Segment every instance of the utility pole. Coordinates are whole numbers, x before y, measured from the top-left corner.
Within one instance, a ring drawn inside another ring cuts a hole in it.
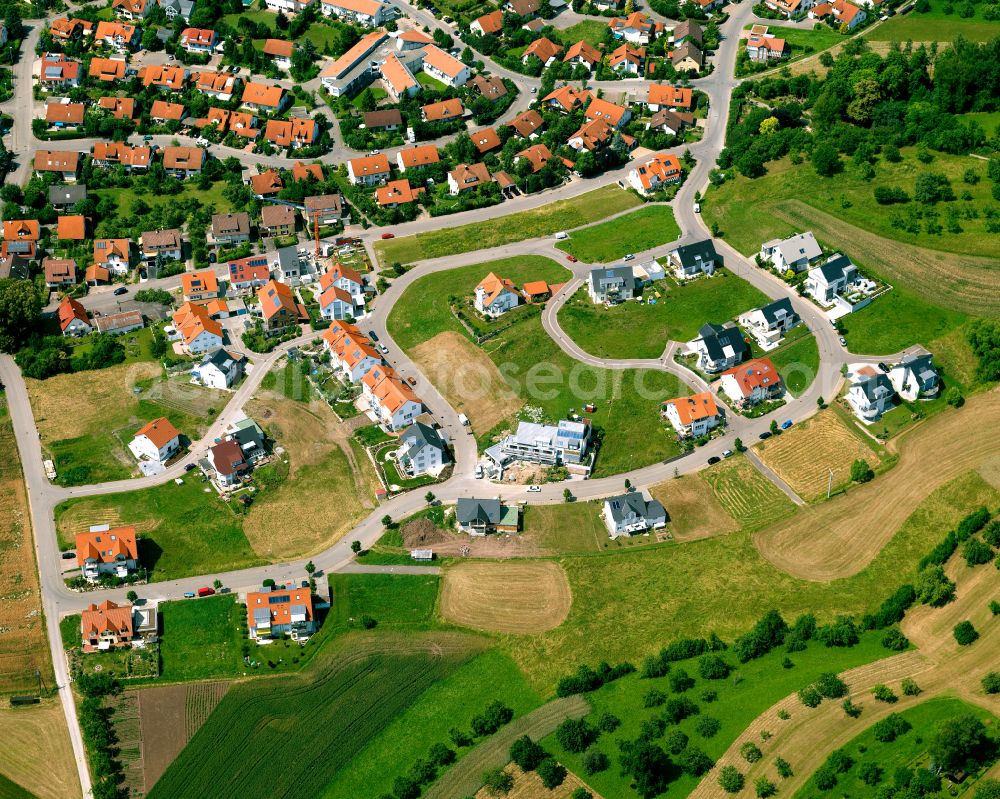
[[[833,472],[831,468],[829,471],[828,489],[827,494],[827,498],[829,501],[831,494],[832,488]]]

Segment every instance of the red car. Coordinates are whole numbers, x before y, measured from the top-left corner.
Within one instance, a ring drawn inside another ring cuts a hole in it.
[[[390,239],[394,238],[394,234],[390,232],[386,232],[381,235],[382,240]]]
[[[208,587],[203,587],[198,589],[197,593],[199,597],[204,597],[209,596],[215,594],[215,589]]]
[[[576,263],[578,260],[575,256],[571,255],[567,255],[566,257],[568,261]]]

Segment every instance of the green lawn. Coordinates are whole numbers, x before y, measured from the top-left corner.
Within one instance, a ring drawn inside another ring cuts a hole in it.
[[[322,53],[328,44],[332,46],[339,42],[339,38],[333,28],[320,20],[312,24],[299,40],[307,39],[312,41],[318,51]],[[266,25],[273,34],[276,28],[276,14],[272,12],[263,10],[245,11],[239,14],[229,14],[224,16],[222,20],[234,29],[238,29],[238,22],[240,18],[246,18],[258,24]],[[333,55],[340,55],[336,51]]]
[[[713,630],[726,639],[748,630],[765,609],[776,608],[790,618],[810,611],[823,621],[841,613],[860,614],[874,608],[901,583],[913,578],[917,563],[969,509],[980,505],[995,506],[1000,500],[1000,492],[972,472],[931,493],[870,564],[854,576],[825,583],[795,579],[764,560],[755,548],[748,530],[671,547],[655,547],[637,551],[617,550],[607,556],[564,556],[560,561],[566,572],[575,598],[568,619],[558,629],[527,639],[511,639],[505,645],[534,685],[547,688],[580,663],[628,660],[638,664],[644,655],[655,652],[663,643],[684,636],[699,636]]]
[[[597,48],[602,42],[605,34],[608,29],[608,20],[586,19],[558,32],[557,41],[567,47],[582,40]]]
[[[0,773],[0,799],[35,799],[35,794],[33,794],[5,776]]]
[[[444,91],[448,88],[445,84],[421,70],[414,74],[414,77],[421,86],[436,91]]]
[[[240,617],[247,611],[237,603],[235,595],[223,595],[195,599],[161,603],[159,607],[161,636],[161,678],[168,681],[181,681],[238,676],[244,669],[241,652]]]
[[[65,548],[73,547],[75,532],[87,529],[86,525],[100,519],[119,519],[123,524],[135,524],[141,537],[139,548],[140,559],[154,582],[250,567],[265,563],[249,546],[239,518],[195,474],[187,474],[182,485],[170,482],[158,487],[125,493],[70,500],[57,507],[56,516],[60,545]]]
[[[867,354],[888,354],[900,351],[916,343],[927,345],[931,342],[962,326],[968,317],[957,311],[941,308],[900,287],[896,287],[864,309],[844,317],[840,320],[849,349],[853,352]]]
[[[593,222],[640,204],[640,200],[633,194],[620,189],[616,186],[606,186],[566,200],[561,200],[532,210],[498,217],[487,221],[446,228],[442,228],[412,236],[377,242],[375,248],[382,263],[386,265],[396,262],[406,263],[504,245],[530,238],[549,235],[564,229],[569,229]]]
[[[931,0],[931,9],[925,13],[911,12],[903,16],[896,16],[883,23],[865,36],[874,41],[950,42],[960,35],[972,41],[987,41],[997,36],[997,22],[983,19],[985,5],[979,4],[971,6],[975,11],[974,16],[966,19],[959,16],[957,12],[962,3],[954,3],[955,12],[951,14],[944,14],[945,5],[952,5],[944,0]]]
[[[522,515],[522,529],[524,537],[541,547],[561,554],[594,553],[602,550],[608,543],[608,531],[600,516],[602,502],[575,501],[567,504],[530,506],[526,507]],[[637,537],[636,542],[645,540]]]
[[[181,200],[195,197],[203,206],[214,205],[217,213],[224,213],[236,210],[232,205],[223,195],[223,190],[227,184],[223,181],[218,181],[206,190],[201,190],[190,184],[185,184],[183,191],[177,194],[154,195],[144,191],[138,192],[131,187],[123,188],[94,189],[92,193],[98,201],[103,197],[108,196],[114,199],[119,210],[124,214],[128,214],[136,199],[141,198],[147,205],[152,206],[167,204],[174,204]]]
[[[661,281],[645,289],[643,297],[652,298],[657,291],[661,296],[654,305],[630,301],[610,308],[592,303],[586,289],[582,288],[560,309],[559,322],[565,333],[587,352],[602,358],[658,358],[663,352],[669,340],[684,342],[696,337],[698,328],[707,322],[723,323],[752,308],[766,303],[769,298],[746,281],[720,270],[711,278],[703,278],[678,287],[672,280]]]
[[[914,769],[930,767],[929,749],[937,724],[960,715],[972,714],[988,725],[996,725],[996,718],[985,709],[950,696],[938,696],[899,713],[912,727],[891,742],[879,742],[871,726],[841,748],[855,763],[846,773],[837,775],[836,796],[867,796],[883,790],[892,783],[897,769],[904,768]],[[815,799],[831,796],[831,791],[820,791],[811,779],[794,794],[795,799]],[[881,769],[881,778],[874,787],[862,781],[859,775],[865,763],[873,763]],[[962,784],[964,794],[971,795],[975,782]],[[942,791],[931,796],[945,796],[950,794]]]
[[[519,717],[540,705],[540,698],[527,684],[523,676],[511,660],[500,651],[490,650],[462,666],[443,680],[428,688],[412,705],[389,724],[373,740],[339,771],[322,793],[323,797],[379,796],[391,793],[394,777],[407,772],[414,761],[425,756],[430,745],[439,741],[455,749],[448,736],[448,731],[453,728],[468,730],[470,719],[495,698],[500,699]],[[464,747],[457,750],[459,757],[468,752],[470,748]]]
[[[568,239],[557,244],[557,248],[574,256],[586,263],[607,263],[618,259],[629,253],[642,252],[670,242],[679,237],[680,233],[670,206],[662,205],[652,205],[620,217],[572,233]]]
[[[790,332],[789,341],[767,355],[778,370],[789,392],[797,398],[811,385],[819,370],[819,355],[815,337],[802,326]]]
[[[816,23],[814,30],[784,26],[771,20],[765,21],[770,30],[771,35],[785,40],[788,46],[789,57],[779,64],[787,64],[818,53],[844,41],[846,37],[822,23]],[[743,30],[749,30],[753,25],[746,25]],[[778,62],[773,62],[772,66],[779,66]]]
[[[332,607],[336,609],[331,618],[336,617],[337,624],[348,625],[363,616],[370,616],[380,628],[426,629],[435,626],[434,613],[440,578],[436,575],[350,574],[332,574],[329,579],[332,591]]]
[[[737,668],[738,679],[706,680],[699,678],[697,659],[671,663],[671,671],[683,670],[696,680],[694,686],[683,694],[699,707],[701,713],[684,719],[677,727],[689,737],[689,746],[698,748],[717,760],[753,719],[777,701],[814,681],[823,672],[840,672],[893,654],[880,646],[881,633],[869,633],[853,648],[829,649],[813,641],[805,650],[791,654],[793,668],[783,668],[781,664],[787,653],[781,648],[759,659],[740,665],[734,656],[723,653],[724,659]],[[611,713],[622,721],[621,726],[612,733],[601,735],[593,747],[609,756],[611,768],[586,778],[590,787],[603,796],[637,799],[639,795],[620,772],[617,740],[636,740],[644,722],[660,714],[660,709],[643,707],[645,695],[653,689],[673,697],[668,677],[641,679],[638,674],[632,674],[586,695],[593,708],[587,718],[594,726],[602,713]],[[582,755],[568,752],[560,746],[554,734],[542,740],[543,746],[575,773],[583,775]],[[659,797],[679,799],[690,794],[701,779],[679,775]],[[720,721],[719,731],[707,740],[696,732],[696,723],[705,715]],[[717,692],[717,700],[707,703],[700,697],[706,689]],[[668,725],[667,733],[676,728]]]

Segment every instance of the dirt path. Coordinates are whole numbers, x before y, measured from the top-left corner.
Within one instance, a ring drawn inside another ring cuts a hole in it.
[[[962,410],[944,412],[902,434],[899,443],[899,460],[896,466],[870,483],[855,487],[829,501],[802,509],[791,519],[755,534],[752,540],[764,558],[788,574],[806,580],[827,581],[853,575],[867,566],[924,498],[946,482],[999,457],[1000,444],[1000,392],[992,391],[971,397]]]
[[[795,776],[778,782],[782,794],[790,796],[807,781],[831,751],[847,743],[879,719],[942,694],[952,694],[1000,716],[1000,696],[987,696],[978,684],[983,674],[995,666],[996,653],[1000,644],[1000,619],[994,618],[986,605],[996,584],[996,571],[989,564],[972,569],[954,557],[945,571],[958,583],[957,600],[942,608],[919,606],[911,610],[902,624],[903,632],[920,648],[851,670],[841,675],[849,687],[852,700],[864,708],[860,718],[852,719],[843,712],[839,701],[825,700],[817,709],[808,709],[792,694],[760,715],[736,740],[690,796],[700,799],[727,797],[716,781],[720,766],[731,763],[747,776],[747,796],[755,779],[763,774],[775,780],[773,761],[779,755],[791,764]],[[952,635],[953,625],[964,619],[971,620],[982,637],[969,647],[959,647]],[[762,749],[765,758],[751,767],[739,756],[739,746],[750,740]],[[869,691],[878,682],[890,686],[900,699],[892,705],[874,701]],[[902,678],[912,677],[923,691],[917,696],[904,696],[899,688]],[[779,710],[786,710],[792,717],[784,721],[778,717]],[[760,734],[766,729],[772,736],[765,742]]]

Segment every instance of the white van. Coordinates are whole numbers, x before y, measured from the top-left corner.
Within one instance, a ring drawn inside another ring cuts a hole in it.
[[[563,240],[568,238],[568,234],[564,231],[560,231],[556,233],[555,233],[554,237],[559,240]]]

